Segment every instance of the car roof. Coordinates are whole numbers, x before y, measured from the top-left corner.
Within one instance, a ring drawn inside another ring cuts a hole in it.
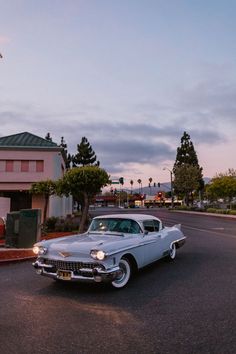
[[[103,215],[97,216],[93,219],[102,218],[116,218],[131,219],[137,221],[141,221],[151,219],[161,220],[156,217],[152,215],[144,214],[133,214],[129,213],[125,214],[126,213],[121,213],[119,214],[115,214]]]

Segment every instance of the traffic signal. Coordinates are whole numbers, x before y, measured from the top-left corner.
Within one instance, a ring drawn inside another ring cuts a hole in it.
[[[124,183],[124,177],[120,177],[119,180],[119,182],[122,186]]]

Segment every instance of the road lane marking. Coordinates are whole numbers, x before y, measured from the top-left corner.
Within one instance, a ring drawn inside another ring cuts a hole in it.
[[[194,227],[189,226],[187,225],[183,225],[183,228],[187,228],[193,230],[203,232],[213,233],[214,234],[222,237],[226,237],[236,239],[236,236],[230,235],[223,233],[218,233],[214,231],[216,230],[210,229],[201,229]]]

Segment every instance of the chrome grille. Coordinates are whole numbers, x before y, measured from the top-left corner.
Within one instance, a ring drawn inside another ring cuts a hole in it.
[[[44,264],[51,265],[57,269],[67,270],[74,271],[79,271],[79,270],[84,268],[93,269],[97,267],[102,268],[103,268],[103,266],[99,264],[95,263],[91,263],[77,262],[64,261],[48,259],[44,259]]]

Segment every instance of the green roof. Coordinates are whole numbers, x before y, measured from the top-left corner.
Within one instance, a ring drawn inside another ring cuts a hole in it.
[[[0,137],[0,148],[2,147],[13,148],[11,147],[20,148],[59,148],[59,146],[55,143],[51,141],[37,136],[28,132],[25,132],[21,133],[8,136],[2,137]]]

